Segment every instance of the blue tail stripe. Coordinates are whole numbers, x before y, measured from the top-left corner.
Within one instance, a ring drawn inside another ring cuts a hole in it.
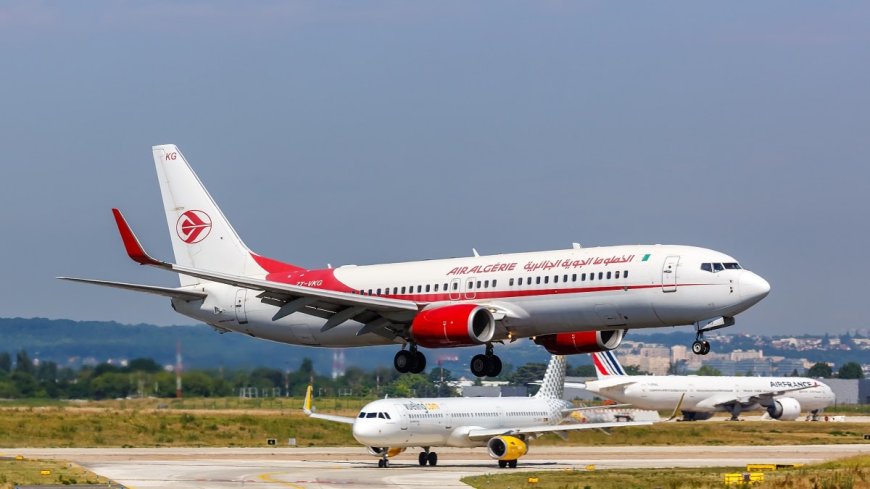
[[[602,352],[607,364],[615,375],[627,375],[617,360],[614,355],[611,351]]]

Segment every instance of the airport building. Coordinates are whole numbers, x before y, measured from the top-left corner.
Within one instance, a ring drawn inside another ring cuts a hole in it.
[[[819,379],[819,381],[828,385],[836,396],[836,404],[870,404],[870,379]]]

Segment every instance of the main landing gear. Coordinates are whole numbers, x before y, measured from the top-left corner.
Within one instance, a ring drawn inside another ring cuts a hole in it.
[[[405,373],[409,372],[414,373],[420,373],[425,369],[426,363],[425,355],[417,349],[416,345],[412,343],[409,350],[401,350],[394,356],[394,366],[397,371],[401,373]]]
[[[492,344],[487,344],[485,354],[480,354],[476,355],[472,358],[470,366],[473,374],[478,377],[483,377],[485,376],[494,377],[499,375],[502,369],[502,363],[499,357],[493,353],[493,348]]]
[[[438,457],[436,453],[430,451],[424,447],[424,451],[419,452],[418,461],[420,466],[425,466],[427,463],[431,466],[437,466]]]
[[[512,468],[516,468],[517,466],[517,460],[515,459],[513,460],[500,460],[499,459],[498,464],[500,468],[505,468],[507,467]]]

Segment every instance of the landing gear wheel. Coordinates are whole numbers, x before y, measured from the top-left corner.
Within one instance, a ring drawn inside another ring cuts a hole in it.
[[[499,357],[495,355],[491,355],[486,358],[487,362],[486,371],[486,375],[490,377],[495,377],[499,375],[502,369],[502,363]]]
[[[434,452],[429,452],[427,458],[427,460],[430,466],[436,466],[437,464],[438,458],[436,453]]]
[[[478,377],[484,377],[487,373],[487,364],[488,364],[486,355],[478,354],[473,357],[470,363],[470,367],[472,374]]]
[[[425,355],[421,352],[416,350],[412,352],[414,360],[413,359],[413,364],[409,370],[410,372],[415,374],[423,372],[426,366],[426,360]]]
[[[427,456],[428,456],[427,452],[423,451],[422,450],[419,454],[418,459],[420,467],[421,466],[425,466],[427,462]]]
[[[509,468],[516,468],[517,466],[517,460],[515,459],[513,460],[508,461],[508,464]]]
[[[710,345],[707,341],[699,339],[692,343],[692,352],[697,355],[705,355],[709,353],[710,349]]]
[[[387,465],[387,460],[385,459],[379,459],[378,462],[378,467],[381,468],[385,468],[389,465]]]
[[[415,356],[411,351],[401,350],[397,352],[394,358],[394,366],[397,371],[401,373],[409,372],[414,365]]]
[[[499,460],[498,463],[499,467],[502,468],[506,468],[508,463],[507,461],[503,460]]]
[[[709,343],[705,340],[700,343],[702,343],[702,347],[703,349],[701,354],[703,355],[707,355],[710,351],[711,348]]]

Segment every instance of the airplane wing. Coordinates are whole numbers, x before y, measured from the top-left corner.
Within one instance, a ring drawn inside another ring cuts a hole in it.
[[[69,281],[91,284],[141,292],[182,299],[188,301],[204,299],[208,295],[203,292],[174,288],[116,282],[101,280],[66,277],[56,277],[59,279]]]
[[[473,429],[469,431],[468,436],[469,440],[481,440],[503,435],[511,436],[516,435],[528,435],[548,433],[556,433],[576,430],[595,429],[650,425],[654,423],[647,421],[639,421],[637,422],[614,422],[563,424],[557,425],[543,425],[519,428],[483,429]]]
[[[303,412],[308,416],[312,418],[347,424],[354,424],[355,418],[333,415],[318,414],[313,412],[312,403],[312,396],[313,386],[309,385],[307,389],[306,395],[303,406]]]
[[[561,411],[563,415],[573,412],[593,410],[606,410],[610,409],[623,408],[633,406],[630,404],[610,404],[612,405],[589,406],[577,407],[565,409]]]
[[[390,321],[383,317],[384,313],[390,314],[393,319],[397,317],[410,321],[419,310],[418,305],[412,301],[354,294],[287,284],[261,279],[187,267],[157,260],[147,253],[118,209],[112,210],[127,253],[137,263],[207,280],[263,292],[257,296],[265,302],[281,307],[272,320],[277,320],[295,312],[300,312],[327,319],[322,331],[333,328],[346,321],[353,319],[366,324],[359,330],[358,335],[370,333],[380,334],[391,338],[397,335],[388,328]]]
[[[812,384],[803,385],[775,390],[767,392],[756,393],[750,396],[747,396],[722,400],[718,400],[713,406],[720,407],[727,407],[734,403],[738,403],[745,407],[756,404],[760,404],[766,406],[772,402],[773,398],[784,395],[788,393],[815,387],[819,385],[817,382]]]

